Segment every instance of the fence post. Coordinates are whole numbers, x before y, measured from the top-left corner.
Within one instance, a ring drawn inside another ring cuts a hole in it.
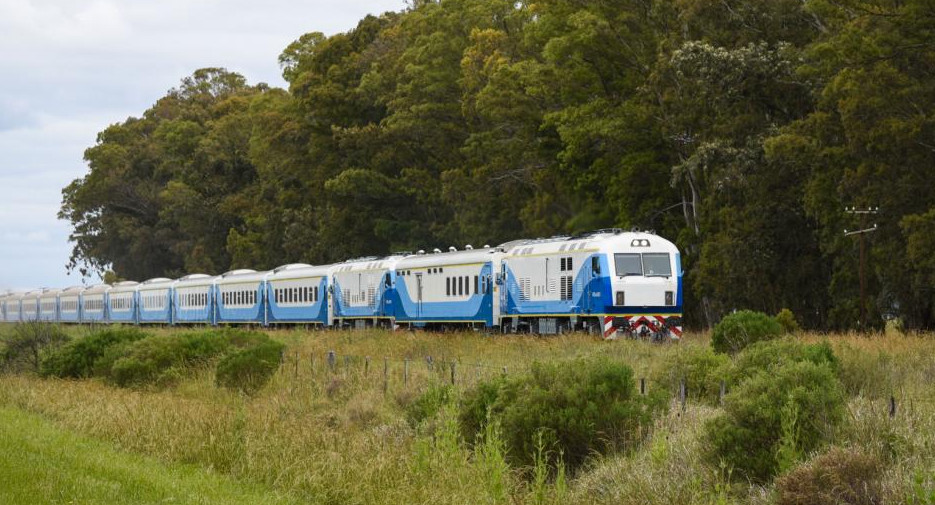
[[[506,366],[505,365],[502,369],[502,373],[504,376],[507,375],[508,370]]]
[[[646,382],[645,378],[640,378],[640,395],[645,395],[646,393]]]
[[[891,418],[895,418],[897,409],[897,406],[895,396],[891,395],[890,399],[889,412],[889,417]]]
[[[369,376],[370,360],[370,356],[366,356],[365,359],[365,376]]]
[[[409,358],[407,357],[404,361],[404,386],[408,387],[409,377]]]
[[[686,407],[687,390],[684,378],[680,380],[679,397],[681,405],[681,410],[684,411]]]
[[[332,350],[328,352],[327,359],[330,370],[332,374],[335,372],[336,358],[336,356],[335,351]]]
[[[451,365],[451,384],[455,386],[456,380],[456,362],[452,360]]]

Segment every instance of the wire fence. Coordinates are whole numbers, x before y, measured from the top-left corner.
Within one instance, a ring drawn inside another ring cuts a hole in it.
[[[466,360],[458,357],[410,356],[399,358],[386,356],[374,357],[367,355],[342,354],[333,350],[323,353],[308,353],[294,352],[282,354],[282,373],[292,375],[291,380],[295,382],[306,380],[323,383],[339,378],[356,380],[381,387],[384,394],[401,390],[421,390],[430,386],[444,385],[462,389],[469,389],[479,384],[496,378],[526,373],[530,370],[530,364],[499,364]],[[900,389],[887,394],[859,395],[861,399],[871,405],[873,410],[894,418],[904,413],[914,415],[922,408],[928,407],[935,414],[935,389],[930,396]],[[685,378],[677,379],[667,386],[653,381],[646,377],[638,377],[637,384],[639,395],[648,395],[652,389],[664,389],[677,408],[685,410],[689,401],[697,400],[706,401],[711,397],[692,390]],[[717,388],[716,403],[722,406],[731,389],[728,380],[721,379]]]

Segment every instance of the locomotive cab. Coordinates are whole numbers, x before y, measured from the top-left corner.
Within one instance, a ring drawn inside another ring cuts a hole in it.
[[[625,333],[630,335],[656,338],[669,337],[677,338],[681,332],[681,269],[679,252],[673,243],[651,233],[630,232],[618,234],[606,242],[601,252],[605,257],[607,269],[602,276],[605,280],[604,300],[610,323],[605,325],[605,334],[610,330],[614,333]]]

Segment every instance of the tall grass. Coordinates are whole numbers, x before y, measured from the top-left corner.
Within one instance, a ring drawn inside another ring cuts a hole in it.
[[[59,425],[168,462],[194,463],[243,480],[262,483],[311,503],[767,503],[774,498],[771,486],[751,486],[731,477],[731,468],[713,467],[700,459],[703,422],[717,414],[720,408],[689,396],[684,410],[675,399],[669,414],[655,423],[649,441],[630,455],[595,456],[575,477],[536,479],[536,468],[518,469],[507,466],[495,423],[472,451],[459,439],[452,405],[443,406],[433,420],[414,425],[406,420],[407,407],[430,385],[450,382],[450,370],[440,363],[456,363],[455,403],[464,388],[493,375],[522,373],[532,361],[563,360],[602,354],[631,365],[637,378],[665,376],[665,368],[681,354],[709,344],[705,336],[689,336],[677,345],[659,345],[630,341],[603,342],[581,334],[549,338],[488,336],[476,333],[442,334],[372,331],[334,332],[274,331],[271,336],[287,344],[284,362],[270,383],[250,398],[215,386],[213,371],[205,367],[167,391],[138,391],[113,388],[94,380],[74,381],[41,379],[28,375],[0,376],[0,403],[41,414]],[[849,395],[847,423],[835,444],[862,448],[886,459],[882,491],[890,501],[905,501],[916,485],[931,486],[935,467],[935,400],[931,386],[935,373],[935,339],[917,337],[869,338],[848,335],[829,338],[841,361],[841,376]],[[897,398],[898,414],[891,420],[888,409],[890,395]],[[328,351],[336,352],[334,372],[327,364]],[[389,360],[388,380],[384,383],[384,356]],[[819,341],[826,336],[802,335],[805,341]],[[409,359],[408,385],[403,370]]]

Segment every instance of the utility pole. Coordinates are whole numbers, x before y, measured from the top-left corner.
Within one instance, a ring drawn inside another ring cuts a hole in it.
[[[876,215],[879,211],[879,207],[869,207],[862,209],[855,207],[845,207],[845,213],[860,216],[860,229],[851,231],[844,229],[844,236],[858,235],[859,239],[859,272],[860,294],[860,313],[859,330],[864,331],[866,327],[866,284],[865,269],[866,269],[865,234],[877,231],[878,227],[876,224],[868,228],[865,221],[867,215]]]

